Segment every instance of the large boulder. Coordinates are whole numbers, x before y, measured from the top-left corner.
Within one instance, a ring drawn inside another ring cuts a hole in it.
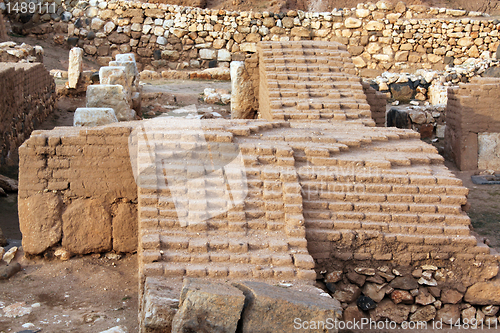
[[[115,112],[112,108],[77,108],[74,115],[73,126],[87,126],[92,127],[104,125],[116,122],[118,122]]]
[[[116,116],[119,121],[128,121],[135,118],[135,111],[130,108],[129,100],[127,97],[127,93],[122,85],[104,85],[92,85],[87,88],[87,107],[108,108],[114,109]]]
[[[62,223],[61,216],[63,205],[62,201],[59,195],[51,192],[45,193],[38,193],[26,198],[20,198],[18,203],[19,209],[19,215],[20,229],[22,233],[22,243],[25,253],[37,255],[43,252],[60,241],[62,236]]]
[[[464,301],[471,304],[478,305],[500,305],[500,280],[496,279],[491,281],[479,282],[475,284],[468,288],[466,293],[464,297]]]
[[[111,216],[107,208],[102,201],[95,199],[82,199],[75,199],[68,207],[62,215],[63,227],[63,231],[62,246],[67,250],[75,254],[83,254],[108,251],[112,249],[112,233]]]
[[[70,50],[69,55],[68,79],[69,88],[74,89],[76,88],[82,71],[82,66],[83,48],[75,47]]]
[[[342,313],[340,303],[336,300],[332,298],[294,290],[273,286],[259,282],[245,282],[234,285],[242,290],[246,297],[245,307],[242,314],[241,321],[242,333],[272,332],[277,333],[281,332],[286,333],[297,331],[298,326],[302,327],[306,323],[311,328],[310,324],[313,322],[317,323],[321,321],[325,323],[329,320],[333,323],[335,319],[340,320]],[[309,329],[310,332],[336,332],[334,325],[325,329]]]
[[[252,82],[245,68],[245,63],[242,61],[232,61],[230,67],[230,71],[232,91],[231,96],[231,119],[244,119],[253,118],[255,111],[255,97],[253,91]]]
[[[235,333],[245,301],[245,297],[240,290],[230,285],[196,279],[185,279],[181,293],[179,310],[173,319],[172,328],[172,333],[197,332],[208,332]]]

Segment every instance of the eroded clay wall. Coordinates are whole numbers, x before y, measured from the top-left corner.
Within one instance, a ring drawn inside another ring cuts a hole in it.
[[[0,165],[15,160],[16,150],[30,134],[36,125],[40,123],[53,111],[55,100],[55,85],[53,79],[43,65],[39,63],[0,63]]]
[[[370,109],[372,117],[378,127],[384,127],[386,122],[386,113],[387,97],[384,93],[377,91],[373,88],[366,82],[362,82],[363,90],[366,96],[367,101],[370,106]]]
[[[33,34],[40,38],[52,38],[56,43],[82,46],[87,55],[94,57],[102,65],[107,64],[116,53],[135,52],[141,64],[151,64],[156,68],[177,68],[183,64],[193,67],[226,66],[232,60],[244,61],[246,53],[256,53],[256,43],[260,41],[311,40],[337,41],[347,46],[357,69],[362,76],[371,76],[390,69],[407,71],[413,68],[443,68],[445,64],[460,64],[469,58],[493,58],[499,44],[498,35],[500,23],[496,20],[483,18],[481,13],[441,8],[429,8],[421,5],[407,6],[400,2],[396,5],[382,1],[372,4],[359,5],[355,10],[345,9],[322,13],[291,11],[284,13],[234,12],[129,1],[97,1],[95,6],[83,6],[74,1],[54,8],[61,20],[56,22],[49,14],[32,16],[34,27],[20,31]]]
[[[469,83],[465,84],[461,84],[457,87],[448,88],[448,102],[446,112],[445,151],[456,164],[460,170],[474,170],[478,168],[478,133],[496,133],[500,132],[500,115],[498,112],[498,105],[500,105],[500,96],[498,93],[500,89],[500,79],[476,77]]]
[[[48,249],[61,246],[72,253],[79,254],[114,250],[118,252],[134,252],[137,246],[137,189],[132,172],[128,149],[128,139],[132,125],[125,123],[119,125],[93,128],[60,127],[50,131],[34,131],[31,136],[19,149],[20,156],[19,171],[19,216],[25,252],[29,254],[40,254]]]

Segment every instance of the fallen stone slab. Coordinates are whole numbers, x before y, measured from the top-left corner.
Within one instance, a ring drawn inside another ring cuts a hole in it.
[[[206,332],[235,333],[245,301],[245,297],[242,291],[228,284],[223,284],[214,282],[188,278],[184,280],[183,287],[181,293],[179,310],[173,319],[172,328],[172,333],[197,332]]]
[[[122,85],[104,85],[92,85],[87,88],[87,108],[110,108],[114,109],[116,117],[119,121],[128,121],[134,119],[135,115],[135,111],[130,108],[129,100],[125,90]]]
[[[336,300],[332,298],[280,287],[273,286],[260,282],[245,282],[233,284],[245,294],[246,300],[241,319],[242,333],[272,332],[276,333],[280,332],[287,333],[296,331],[298,327],[307,323],[308,327],[310,328],[320,322],[327,323],[327,320],[333,322],[342,318],[342,312],[340,303]],[[308,332],[338,332],[332,326],[332,329],[308,329]]]
[[[149,333],[153,333],[170,332],[172,329],[172,322],[179,305],[179,300],[174,298],[169,297],[168,292],[172,292],[168,282],[160,278],[147,277],[144,286],[144,294],[142,300],[142,308],[141,327],[144,327],[144,330]]]
[[[74,117],[73,126],[87,126],[92,127],[104,125],[116,122],[119,122],[115,114],[115,110],[111,108],[106,108],[89,107],[85,108],[77,108],[75,112]]]

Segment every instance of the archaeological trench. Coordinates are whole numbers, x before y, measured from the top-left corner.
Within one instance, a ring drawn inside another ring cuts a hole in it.
[[[303,321],[389,321],[404,327],[408,322],[479,323],[496,327],[500,303],[499,254],[474,236],[466,209],[468,190],[444,165],[444,159],[435,147],[420,140],[421,134],[409,128],[385,127],[387,91],[370,83],[369,76],[378,71],[440,70],[478,58],[496,67],[499,21],[474,12],[380,2],[327,13],[267,13],[230,12],[150,3],[93,0],[56,2],[56,14],[34,14],[29,25],[21,25],[20,16],[4,12],[12,25],[6,28],[0,15],[0,39],[8,40],[7,29],[71,45],[67,90],[82,88],[81,58],[90,57],[101,65],[99,85],[86,83],[87,107],[75,110],[75,126],[43,131],[32,129],[53,111],[56,96],[54,80],[42,64],[42,48],[8,42],[0,44],[0,165],[19,150],[19,216],[24,254],[35,257],[56,250],[71,256],[105,252],[138,253],[139,319],[141,332],[292,332],[298,315]],[[496,150],[500,131],[500,79],[476,75],[447,85],[437,81],[426,87],[447,95],[445,141],[445,153],[461,170],[492,169],[499,164]],[[141,103],[141,77],[157,78],[182,69],[192,78],[212,78],[219,72],[232,79],[232,119],[164,118],[137,120]],[[182,292],[168,287],[173,278],[185,278]],[[336,332],[338,327],[311,330],[319,332]],[[288,286],[302,286],[302,293]]]

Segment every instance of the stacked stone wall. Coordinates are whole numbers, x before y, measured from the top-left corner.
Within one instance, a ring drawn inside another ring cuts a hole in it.
[[[337,41],[347,46],[357,69],[362,76],[370,76],[389,69],[406,71],[416,68],[431,68],[442,69],[445,64],[460,64],[469,58],[493,58],[499,45],[498,34],[500,25],[498,20],[484,18],[482,13],[440,8],[430,8],[418,5],[408,7],[401,2],[396,5],[380,0],[377,5],[360,4],[356,10],[345,9],[322,13],[295,11],[283,13],[234,12],[131,1],[95,1],[90,3],[73,1],[63,1],[56,9],[56,14],[35,14],[32,20],[35,24],[35,28],[23,29],[25,33],[35,34],[38,38],[53,37],[55,42],[64,43],[65,39],[84,48],[85,52],[106,65],[116,53],[135,52],[140,63],[152,65],[157,68],[225,66],[232,60],[244,61],[246,54],[256,53],[256,43],[260,41],[312,40]]]
[[[57,128],[51,131],[35,131],[30,138],[20,148],[19,214],[25,252],[29,254],[37,254],[61,245],[71,253],[79,254],[114,250],[118,252],[134,252],[137,246],[137,189],[132,173],[128,150],[128,138],[132,126],[121,123],[126,125],[95,129],[85,128]]]
[[[0,63],[0,106],[0,165],[4,164],[15,159],[17,149],[31,133],[38,123],[39,124],[53,111],[55,100],[55,85],[53,79],[43,65],[39,63]]]
[[[500,86],[500,79],[490,78],[474,78],[469,84],[461,84],[457,87],[448,88],[448,102],[446,111],[445,150],[456,164],[460,170],[474,170],[478,168],[478,134],[483,132],[490,133],[500,133],[500,116],[498,113],[498,106],[500,102],[500,97],[498,93]]]
[[[362,82],[363,89],[366,96],[367,101],[370,106],[370,109],[372,117],[378,127],[384,127],[386,123],[386,113],[387,97],[384,93],[377,91],[373,88],[366,82]]]

